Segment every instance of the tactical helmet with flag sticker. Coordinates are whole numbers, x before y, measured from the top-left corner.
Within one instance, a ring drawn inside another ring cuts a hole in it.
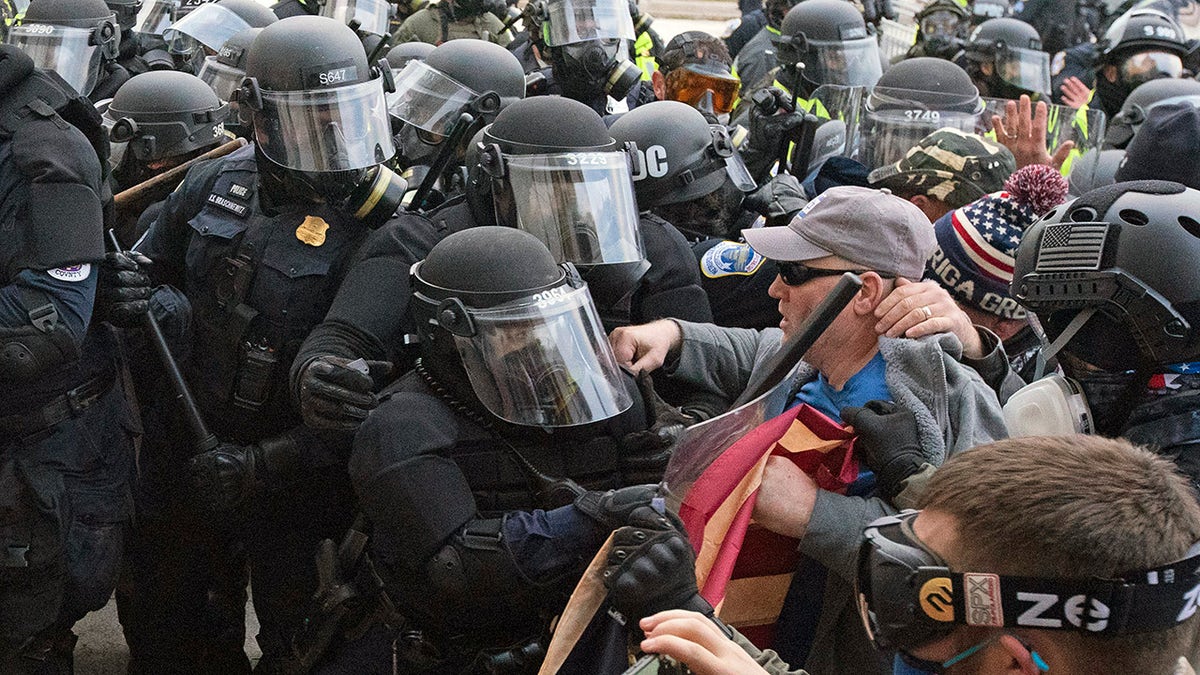
[[[1015,158],[1009,150],[980,136],[952,128],[942,128],[928,135],[896,162],[873,170],[867,179],[876,187],[886,187],[900,194],[915,192],[943,201],[952,208],[959,208],[987,194],[998,191],[1016,168]]]

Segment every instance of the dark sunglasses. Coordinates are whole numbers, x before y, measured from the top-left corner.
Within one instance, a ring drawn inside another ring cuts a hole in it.
[[[834,276],[839,276],[847,272],[851,272],[860,275],[864,274],[867,270],[826,269],[809,267],[799,262],[776,261],[778,272],[784,283],[790,286],[800,286],[816,278]],[[881,278],[893,278],[893,275],[876,272]]]

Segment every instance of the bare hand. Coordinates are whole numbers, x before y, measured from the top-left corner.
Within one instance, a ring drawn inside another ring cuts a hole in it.
[[[803,538],[814,510],[818,487],[813,480],[792,462],[783,457],[773,456],[768,459],[752,516],[753,520],[771,531],[798,539]]]
[[[1035,109],[1029,97],[1023,94],[1018,101],[1007,101],[1004,119],[999,116],[993,116],[992,121],[997,140],[1011,151],[1015,157],[1018,169],[1034,164],[1044,164],[1059,170],[1074,147],[1074,141],[1066,141],[1056,150],[1053,156],[1049,154],[1046,145],[1048,108],[1045,102],[1039,101]]]
[[[897,278],[894,290],[875,308],[875,316],[879,318],[874,331],[883,336],[917,338],[939,333],[953,332],[963,344],[963,355],[969,358],[982,358],[982,344],[977,330],[969,317],[958,305],[947,290],[933,281],[913,282],[903,278]]]
[[[1089,103],[1091,96],[1091,90],[1078,77],[1068,77],[1064,81],[1060,88],[1064,105],[1076,109],[1078,109]]]
[[[768,672],[757,664],[744,649],[721,633],[715,624],[702,614],[683,610],[668,610],[642,619],[639,625],[646,635],[640,646],[644,652],[669,656],[684,664],[696,675],[735,675],[760,674]]]
[[[682,342],[682,333],[678,324],[670,320],[660,320],[646,324],[616,328],[609,336],[609,341],[619,365],[635,375],[656,370],[664,364],[671,353],[678,350]]]

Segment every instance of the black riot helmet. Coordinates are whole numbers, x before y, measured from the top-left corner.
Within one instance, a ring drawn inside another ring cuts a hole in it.
[[[1156,366],[1200,360],[1200,237],[1200,192],[1176,183],[1161,181],[1135,181],[1098,188],[1052,210],[1027,230],[1016,253],[1012,296],[1037,315],[1050,341],[1065,341],[1064,350],[1105,371],[1119,373],[1149,365]]]
[[[369,65],[360,40],[351,28],[325,16],[298,16],[282,19],[263,29],[252,43],[246,62],[246,79],[236,95],[242,120],[252,123],[260,173],[273,179],[266,185],[273,191],[282,191],[285,198],[338,202],[358,192],[357,188],[379,179],[371,193],[387,184],[389,195],[399,188],[398,177],[386,176],[379,165],[395,155],[384,95],[394,88],[390,70],[382,59],[374,66]],[[368,201],[381,209],[381,202]]]
[[[1200,108],[1200,82],[1189,78],[1160,78],[1143,83],[1133,90],[1125,100],[1119,113],[1110,120],[1106,134],[1104,147],[1122,149],[1127,147],[1153,108],[1162,105],[1186,102]]]
[[[204,82],[194,75],[172,71],[153,71],[134,76],[120,87],[107,107],[102,119],[109,132],[113,173],[124,188],[144,181],[157,172],[147,169],[150,163],[161,165],[168,160],[175,160],[176,165],[225,141],[224,125],[229,109]]]
[[[261,31],[261,28],[247,28],[228,38],[215,55],[206,57],[198,75],[217,95],[222,101],[231,101],[235,92],[239,89],[245,76],[246,62],[251,45]],[[231,109],[231,117],[236,113],[236,103],[235,108]]]
[[[826,84],[871,86],[880,78],[882,67],[876,39],[868,29],[861,13],[850,3],[843,0],[805,0],[790,9],[784,18],[779,35],[772,37],[776,58],[782,69],[777,79],[788,88],[808,96],[819,86]]]
[[[320,15],[333,18],[354,28],[364,35],[389,36],[390,4],[387,0],[318,0],[320,7]]]
[[[428,43],[414,41],[396,45],[390,48],[385,57],[395,76],[412,60],[424,61],[436,46]]]
[[[422,345],[422,366],[457,393],[463,391],[462,380],[469,380],[471,394],[494,416],[513,424],[546,428],[576,426],[608,419],[632,407],[632,399],[611,351],[587,288],[570,264],[560,264],[540,240],[524,232],[510,228],[482,226],[457,232],[440,241],[412,271],[413,311]]]
[[[977,26],[990,19],[1009,17],[1013,16],[1013,10],[1008,0],[971,0],[969,6],[972,26]]]
[[[628,58],[629,44],[636,36],[627,0],[538,0],[531,11],[538,18],[534,23],[542,28],[538,39],[553,69],[553,73],[565,96],[590,104],[603,100],[607,94],[617,99],[624,98],[641,77],[641,71]]]
[[[900,159],[925,136],[941,128],[950,127],[965,133],[975,133],[986,106],[970,77],[962,68],[947,60],[930,57],[916,57],[896,63],[880,79],[865,98],[864,109],[860,117],[860,137],[859,161],[871,169],[886,166]]]
[[[640,106],[620,117],[609,130],[618,142],[634,143],[641,158],[641,169],[633,176],[638,205],[643,210],[662,205],[691,201],[714,192],[731,183],[739,194],[754,191],[755,184],[730,138],[727,130],[721,125],[710,125],[699,111],[689,105],[675,101],[658,101]]]
[[[1039,34],[1033,26],[1016,18],[997,18],[985,21],[973,30],[965,47],[968,70],[978,87],[985,96],[1008,99],[1017,99],[1023,94],[1035,99],[1045,99],[1050,93],[1049,55],[1043,51]]]
[[[132,31],[137,21],[138,14],[142,7],[142,0],[105,0],[105,3],[115,15],[123,36],[128,35],[129,31]]]
[[[270,9],[255,0],[219,0],[201,5],[171,25],[162,33],[171,54],[190,55],[202,48],[208,53],[216,53],[230,37],[248,28],[261,28],[276,22],[278,18]]]
[[[933,0],[914,16],[918,28],[916,43],[921,45],[926,56],[949,59],[956,55],[963,45],[971,24],[971,14],[966,8],[954,0]]]
[[[89,95],[99,81],[102,64],[117,59],[119,48],[120,32],[115,13],[101,0],[32,0],[26,10],[22,24],[10,27],[6,41],[20,48],[31,57],[37,67],[56,72],[82,95]]]
[[[1101,44],[1101,52],[1097,62],[1095,106],[1101,108],[1112,118],[1118,115],[1125,100],[1135,88],[1144,83],[1161,78],[1178,78],[1184,74],[1183,58],[1187,56],[1189,49],[1183,30],[1178,23],[1163,13],[1152,9],[1135,9],[1121,16],[1107,30]]]

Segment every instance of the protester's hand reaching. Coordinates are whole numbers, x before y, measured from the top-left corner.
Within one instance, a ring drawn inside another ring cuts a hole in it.
[[[659,320],[647,324],[632,326],[618,327],[609,335],[609,341],[619,365],[635,375],[656,370],[664,364],[672,352],[677,351],[682,342],[682,333],[678,324],[670,320]]]
[[[1078,77],[1068,77],[1064,81],[1060,88],[1063,104],[1071,108],[1078,109],[1089,103],[1091,96],[1091,90]]]
[[[1022,95],[1019,101],[1007,101],[1004,117],[993,116],[992,121],[997,141],[1009,149],[1015,157],[1018,169],[1033,164],[1043,164],[1059,170],[1074,147],[1074,141],[1065,141],[1051,156],[1046,147],[1048,108],[1045,102],[1039,101],[1035,107],[1028,96]]]

